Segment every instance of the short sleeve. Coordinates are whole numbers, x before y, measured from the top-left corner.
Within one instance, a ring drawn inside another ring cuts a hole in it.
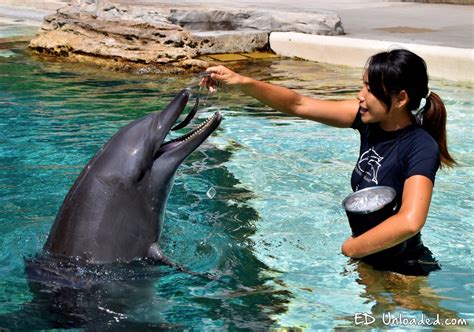
[[[360,112],[357,112],[356,116],[351,126],[351,128],[356,130],[361,131],[364,124],[362,121]]]
[[[406,178],[416,175],[422,175],[428,177],[434,184],[435,180],[435,177],[440,165],[440,152],[437,144],[431,136],[426,132],[425,135],[421,135],[415,142],[413,146],[407,151],[407,169]]]

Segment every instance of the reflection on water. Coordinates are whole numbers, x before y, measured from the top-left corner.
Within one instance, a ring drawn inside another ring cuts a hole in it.
[[[454,319],[459,318],[458,312],[444,308],[442,304],[443,296],[430,286],[427,278],[423,278],[410,276],[406,276],[394,273],[375,271],[368,265],[362,263],[356,268],[359,276],[357,282],[364,286],[365,291],[362,295],[369,302],[374,303],[369,313],[378,319],[374,322],[373,327],[383,328],[386,324],[389,312],[393,314],[402,311],[406,311],[411,312],[408,314],[404,313],[404,317],[408,319],[413,317],[417,320],[421,319],[420,313],[433,322],[438,316],[444,319]]]
[[[358,136],[350,130],[343,131],[279,114],[251,99],[223,88],[215,95],[209,97],[195,124],[199,123],[218,108],[224,113],[224,120],[216,133],[179,168],[169,202],[161,245],[171,259],[197,272],[210,272],[223,278],[218,282],[184,274],[162,267],[128,266],[132,274],[80,289],[52,289],[26,284],[24,257],[32,257],[42,248],[57,211],[67,191],[87,161],[116,130],[133,119],[162,108],[181,88],[196,86],[198,79],[194,76],[145,76],[102,71],[79,64],[46,63],[31,57],[23,44],[3,44],[14,56],[0,58],[0,235],[0,326],[37,327],[90,327],[142,329],[176,328],[268,330],[272,327],[298,327],[310,330],[354,327],[354,313],[368,313],[379,318],[374,327],[385,327],[380,318],[384,313],[402,313],[408,317],[432,316],[471,318],[472,314],[472,217],[474,152],[464,125],[473,121],[472,90],[469,86],[435,81],[432,88],[445,97],[450,114],[448,131],[451,147],[460,164],[455,170],[441,172],[437,179],[433,203],[423,237],[442,265],[442,270],[427,277],[406,278],[376,271],[362,264],[352,262],[340,254],[340,245],[350,232],[340,202],[350,192],[349,178],[358,150]],[[249,75],[294,88],[306,94],[326,98],[354,98],[360,86],[361,70],[290,60],[275,60],[236,64],[236,69]],[[460,237],[459,227],[467,231]],[[215,195],[207,196],[211,187]]]

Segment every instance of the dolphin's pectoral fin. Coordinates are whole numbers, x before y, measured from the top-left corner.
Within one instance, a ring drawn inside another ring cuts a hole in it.
[[[157,264],[161,264],[172,267],[181,272],[195,276],[201,277],[213,281],[217,281],[226,284],[218,277],[214,275],[207,273],[200,273],[192,271],[181,265],[171,261],[166,257],[156,243],[153,243],[149,248],[147,257]]]
[[[172,261],[166,257],[156,243],[153,243],[149,248],[147,258],[151,259],[155,263],[164,265],[169,266],[176,269],[181,272],[187,273],[192,275],[201,276],[201,274],[192,271],[183,266]]]
[[[156,243],[153,243],[149,248],[147,258],[148,258],[154,261],[154,262],[169,266],[171,267],[178,268],[178,270],[181,270],[181,267],[177,264],[168,259],[162,252],[161,250]]]

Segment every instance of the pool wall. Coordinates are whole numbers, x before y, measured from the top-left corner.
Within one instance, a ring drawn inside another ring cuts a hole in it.
[[[414,44],[391,41],[368,40],[364,39],[344,37],[321,36],[290,32],[271,32],[270,37],[270,47],[276,53],[283,56],[296,57],[307,60],[331,64],[359,67],[363,67],[370,56],[378,52],[398,48],[404,48],[414,52],[424,58],[427,64],[430,76],[458,81],[474,81],[474,50],[470,48],[461,48]]]

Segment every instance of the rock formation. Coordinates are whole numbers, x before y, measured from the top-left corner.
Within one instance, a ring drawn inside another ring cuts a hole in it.
[[[145,1],[133,1],[81,0],[59,9],[56,13],[45,18],[41,33],[30,42],[30,48],[41,54],[64,57],[74,61],[91,61],[104,66],[121,69],[138,68],[151,68],[155,71],[178,71],[186,69],[204,67],[208,64],[195,58],[207,54],[251,52],[268,48],[269,33],[273,31],[291,31],[315,34],[335,35],[343,33],[340,17],[333,13],[293,13],[273,11],[262,11],[245,9],[205,8],[194,8],[187,6],[159,4]]]

